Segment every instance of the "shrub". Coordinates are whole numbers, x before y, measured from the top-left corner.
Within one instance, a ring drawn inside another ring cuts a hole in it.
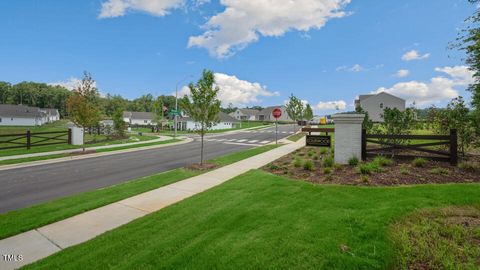
[[[330,151],[333,156],[334,153],[335,152],[333,146]]]
[[[325,180],[328,181],[329,181],[333,180],[333,176],[330,174],[329,174],[325,176]]]
[[[277,165],[273,164],[269,164],[268,167],[270,170],[278,170],[279,168]]]
[[[357,169],[359,173],[363,174],[364,175],[373,173],[372,172],[372,170],[368,163],[365,163],[358,165]]]
[[[461,169],[466,171],[473,172],[480,171],[480,165],[473,162],[465,161],[460,163],[459,162],[458,167]]]
[[[313,162],[309,160],[306,160],[303,164],[303,166],[304,170],[311,171],[313,170]]]
[[[378,172],[383,172],[383,170],[381,166],[374,162],[369,162],[371,163],[366,163],[360,164],[357,168],[358,171],[362,174],[367,175],[365,174],[370,174],[373,172],[380,173]]]
[[[430,173],[438,175],[448,175],[449,173],[448,169],[443,168],[439,167],[435,168],[434,168],[429,171]]]
[[[400,173],[404,175],[408,175],[410,173],[408,168],[404,166],[403,165],[400,169]]]
[[[348,160],[348,164],[351,166],[357,166],[359,162],[358,158],[354,156],[355,157],[353,157]]]
[[[323,169],[323,173],[326,174],[331,174],[332,172],[331,168],[327,167]]]
[[[308,152],[308,156],[311,157],[315,154],[315,151],[312,149],[311,148]]]
[[[334,163],[333,157],[329,156],[326,156],[323,161],[323,166],[326,167],[332,167]]]
[[[389,166],[393,164],[393,160],[382,156],[377,156],[373,161],[373,162],[378,164],[380,166]]]
[[[415,158],[412,162],[412,164],[416,167],[424,167],[426,165],[427,161],[426,159],[422,158]]]
[[[321,148],[320,150],[320,154],[323,155],[325,155],[327,153],[327,149],[325,148]]]
[[[342,165],[337,163],[334,163],[333,167],[335,170],[339,170],[342,169]]]
[[[361,182],[365,183],[369,183],[369,177],[366,175],[362,175],[361,178]]]
[[[314,155],[313,160],[319,160],[319,156],[315,156]]]
[[[303,160],[299,158],[295,158],[295,160],[293,162],[294,167],[298,168],[302,166],[303,162]]]

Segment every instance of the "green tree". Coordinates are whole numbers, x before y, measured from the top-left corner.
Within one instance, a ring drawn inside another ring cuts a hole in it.
[[[314,117],[312,108],[311,108],[310,104],[307,104],[304,111],[304,115],[303,116],[304,120],[309,121],[311,121],[313,118]]]
[[[286,110],[289,117],[294,121],[293,126],[295,131],[295,126],[298,121],[301,120],[304,114],[304,106],[301,100],[292,94],[291,95],[287,104],[286,105]]]
[[[471,103],[474,110],[473,114],[475,115],[473,123],[476,126],[477,136],[480,136],[480,9],[476,8],[474,14],[465,20],[466,27],[460,32],[456,43],[451,45],[453,48],[457,48],[466,52],[467,56],[466,63],[473,72],[474,82],[467,88],[472,93],[472,101]],[[480,0],[467,0],[471,3],[476,5],[480,4]]]
[[[197,131],[201,137],[201,153],[200,164],[203,165],[204,159],[204,136],[209,128],[211,128],[214,124],[219,122],[219,116],[221,101],[217,98],[219,90],[220,90],[218,86],[214,86],[215,80],[213,71],[204,70],[202,76],[196,84],[190,83],[189,86],[191,97],[185,96],[180,100],[182,108],[197,124]]]
[[[121,137],[125,137],[125,134],[126,124],[123,118],[123,108],[119,107],[115,112],[112,117],[114,124],[114,129],[116,134]]]
[[[11,86],[11,84],[7,82],[0,81],[0,104],[7,104],[10,96]]]
[[[355,109],[356,113],[363,114],[365,114],[364,120],[362,124],[362,128],[369,132],[373,129],[373,122],[369,117],[369,115],[367,111],[364,111],[362,107],[361,106],[357,106]]]
[[[474,135],[473,116],[470,112],[461,96],[452,99],[447,106],[445,110],[438,111],[435,118],[436,125],[438,133],[445,134],[451,129],[457,129],[458,147],[462,155],[465,156],[466,150],[470,147],[474,140]]]
[[[89,73],[85,72],[81,84],[73,91],[73,95],[68,98],[67,104],[67,108],[70,119],[74,124],[83,129],[83,136],[85,136],[85,129],[90,128],[97,125],[100,120],[101,116],[101,112],[99,108],[97,103],[98,101],[97,97],[99,96],[97,88],[95,86],[95,82]],[[85,142],[83,145],[83,151],[85,151]]]
[[[410,134],[411,129],[414,124],[415,120],[415,114],[409,107],[405,111],[401,111],[396,108],[390,108],[386,107],[382,116],[384,121],[381,126],[373,129],[374,133],[380,134],[399,135]],[[393,139],[389,139],[381,140],[385,143],[389,145],[403,145],[409,142],[404,139],[395,138]],[[396,154],[397,149],[393,149],[392,156]]]

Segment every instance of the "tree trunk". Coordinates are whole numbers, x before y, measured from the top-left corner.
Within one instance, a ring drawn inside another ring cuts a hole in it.
[[[204,147],[204,132],[202,128],[201,139],[201,160],[200,165],[204,166],[203,165],[203,161]]]
[[[85,128],[83,128],[82,137],[83,135],[83,142],[82,147],[84,153],[85,151]]]

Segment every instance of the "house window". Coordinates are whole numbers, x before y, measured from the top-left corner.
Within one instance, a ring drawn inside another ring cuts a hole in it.
[[[13,118],[11,118],[11,121],[13,121]]]
[[[0,124],[2,122],[2,118],[0,118]]]
[[[144,123],[147,123],[147,120],[144,120]]]
[[[384,104],[382,103],[380,103],[380,108],[382,108],[383,110]]]

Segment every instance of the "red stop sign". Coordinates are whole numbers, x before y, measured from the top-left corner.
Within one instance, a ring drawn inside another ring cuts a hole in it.
[[[275,108],[272,112],[273,117],[277,119],[281,117],[282,113],[281,109],[279,108]]]

